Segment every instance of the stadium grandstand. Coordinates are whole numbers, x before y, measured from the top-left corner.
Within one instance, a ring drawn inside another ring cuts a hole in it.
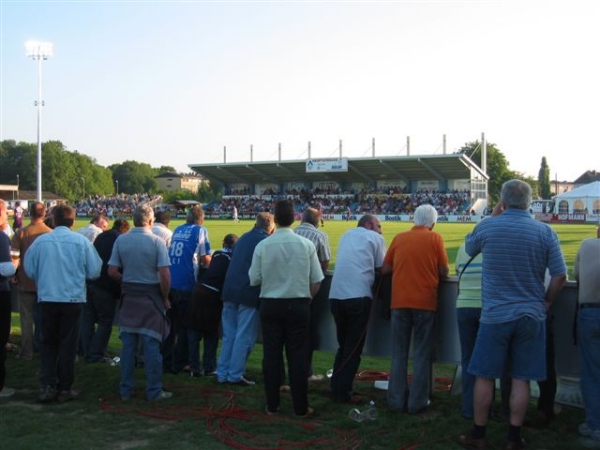
[[[401,216],[409,216],[418,204],[429,203],[435,206],[441,216],[481,216],[487,206],[487,174],[464,153],[453,154],[352,158],[311,158],[303,160],[250,162],[228,162],[208,164],[190,164],[189,168],[209,181],[212,186],[218,186],[222,193],[222,201],[206,204],[205,209],[209,217],[229,217],[234,205],[238,208],[240,217],[251,218],[260,211],[271,210],[274,201],[283,198],[294,200],[298,212],[308,206],[321,208],[326,219],[335,220],[354,219],[365,212],[383,215],[385,220],[411,220]]]

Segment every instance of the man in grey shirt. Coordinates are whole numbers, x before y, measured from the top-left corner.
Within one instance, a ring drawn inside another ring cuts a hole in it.
[[[122,400],[129,400],[133,394],[135,361],[138,341],[142,343],[144,354],[144,367],[146,374],[146,396],[149,401],[168,399],[173,393],[162,390],[162,358],[160,350],[161,343],[168,334],[169,328],[165,313],[170,306],[168,295],[171,281],[169,267],[170,263],[167,248],[161,238],[152,233],[152,226],[154,218],[154,212],[148,204],[142,204],[133,211],[134,228],[116,239],[108,266],[108,273],[110,277],[121,283],[121,301],[119,309],[119,334],[122,344],[120,367],[121,372],[120,395]]]

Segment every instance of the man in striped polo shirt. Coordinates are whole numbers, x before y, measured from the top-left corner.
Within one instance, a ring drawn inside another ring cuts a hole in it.
[[[331,252],[328,235],[318,229],[320,221],[322,224],[322,212],[314,208],[309,207],[302,214],[301,224],[295,229],[295,233],[308,239],[314,243],[323,274],[327,271],[331,257]],[[309,381],[320,381],[324,379],[323,375],[313,373],[312,364],[312,359],[313,353],[319,342],[319,331],[316,322],[317,307],[314,301],[311,301],[311,315],[309,351],[307,357],[309,368]]]
[[[500,202],[495,206],[491,217],[480,222],[466,238],[466,250],[469,255],[483,254],[482,308],[480,329],[469,366],[469,372],[476,376],[474,402],[474,425],[472,433],[460,436],[460,443],[466,448],[486,448],[485,432],[494,390],[494,378],[500,378],[506,366],[512,381],[512,392],[510,400],[510,426],[504,450],[524,449],[524,442],[519,435],[529,400],[529,380],[546,380],[545,322],[548,309],[566,281],[566,267],[557,235],[549,226],[533,219],[528,211],[532,198],[531,186],[520,180],[509,180],[502,185]],[[544,286],[546,268],[550,272],[551,279],[547,290]]]

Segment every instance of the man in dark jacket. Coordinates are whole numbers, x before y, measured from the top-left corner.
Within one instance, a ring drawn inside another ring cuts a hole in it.
[[[221,295],[225,278],[238,237],[234,234],[227,234],[224,239],[222,249],[216,251],[212,254],[211,261],[207,269],[200,274],[192,293],[186,316],[186,325],[188,330],[190,377],[196,377],[203,375],[216,375],[216,356],[219,338],[218,333],[223,305]],[[202,370],[200,367],[199,344],[204,337],[204,349],[202,361]]]
[[[244,378],[244,372],[247,359],[254,346],[258,335],[259,319],[258,314],[260,286],[250,286],[248,271],[251,265],[254,251],[257,244],[271,235],[274,229],[274,219],[270,213],[259,213],[256,218],[256,222],[254,228],[240,237],[238,241],[226,276],[222,294],[223,308],[221,324],[223,336],[217,371],[218,382],[234,384],[245,386],[253,386],[255,382]]]
[[[110,358],[106,357],[106,350],[110,339],[117,303],[121,293],[120,284],[108,276],[107,270],[114,243],[118,236],[128,231],[130,226],[127,220],[119,219],[114,221],[112,229],[102,232],[95,240],[93,244],[102,260],[101,277],[88,283],[88,301],[85,305],[82,316],[82,334],[81,338],[86,362],[109,362]],[[97,328],[93,327],[97,323]]]

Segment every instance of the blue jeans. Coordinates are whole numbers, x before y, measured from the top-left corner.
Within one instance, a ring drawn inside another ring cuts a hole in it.
[[[223,305],[222,318],[221,322],[223,335],[221,349],[217,369],[218,382],[236,382],[240,380],[244,374],[247,360],[257,340],[259,327],[259,320],[258,309],[250,306],[225,301]]]
[[[474,386],[476,377],[468,372],[468,367],[475,344],[479,327],[479,323],[481,312],[481,308],[456,308],[457,320],[461,351],[461,367],[462,371],[461,376],[461,411],[464,417],[469,418],[473,418],[474,414]]]
[[[84,307],[82,318],[82,342],[85,354],[85,358],[87,362],[99,362],[104,358],[110,338],[118,299],[111,293],[99,287],[88,283],[88,302]],[[94,327],[95,321],[98,325]]]
[[[578,311],[577,328],[577,340],[580,351],[580,386],[585,408],[586,422],[591,430],[600,430],[600,308],[585,308]]]
[[[189,362],[191,372],[201,373],[200,366],[202,365],[202,372],[205,374],[210,374],[216,370],[216,356],[219,338],[218,335],[213,335],[188,328],[187,331],[187,335],[189,350]],[[202,364],[200,359],[200,342],[204,338],[204,342]]]
[[[143,334],[126,332],[120,331],[120,338],[122,342],[122,346],[120,360],[120,370],[121,378],[119,390],[121,398],[128,399],[132,397],[134,388],[134,373],[136,365],[136,355],[138,347],[138,340],[142,343],[144,358],[144,369],[146,376],[146,395],[148,400],[152,401],[159,395],[162,389],[162,357],[160,351],[160,341],[156,339]]]
[[[350,401],[353,391],[353,381],[360,365],[362,351],[364,346],[372,300],[366,297],[347,299],[330,299],[331,311],[335,321],[338,346],[334,362],[333,372],[330,382],[331,391],[336,401],[345,402]]]
[[[390,408],[402,411],[407,411],[412,414],[418,413],[427,407],[431,388],[431,370],[434,340],[435,311],[430,311],[414,309],[401,308],[392,310],[392,343],[391,348],[392,356],[387,397]],[[408,388],[408,361],[411,337],[414,328],[413,359],[413,372],[411,388]]]

